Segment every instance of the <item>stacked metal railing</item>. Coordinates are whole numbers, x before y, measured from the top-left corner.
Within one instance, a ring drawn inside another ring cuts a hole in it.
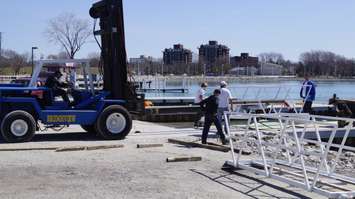
[[[355,197],[355,179],[345,175],[341,175],[336,172],[340,158],[345,151],[355,151],[355,147],[345,145],[353,128],[354,119],[316,116],[305,114],[244,114],[229,112],[225,112],[224,116],[225,118],[231,149],[232,159],[226,162],[230,167],[249,170],[267,177],[282,181],[309,191],[314,192],[330,198],[351,198]],[[254,159],[245,159],[242,154],[247,147],[245,143],[249,143],[252,139],[258,151]],[[247,125],[235,127],[229,123],[228,117],[233,116],[248,117]],[[260,122],[267,121],[277,124],[272,128],[266,129]],[[327,141],[321,140],[323,132],[328,132],[329,136]],[[272,135],[273,143],[267,141],[263,138]],[[335,143],[333,140],[341,134],[340,143]],[[339,122],[346,124],[341,127],[337,126]],[[239,153],[235,153],[235,148],[239,148]],[[311,140],[307,137],[313,137]]]

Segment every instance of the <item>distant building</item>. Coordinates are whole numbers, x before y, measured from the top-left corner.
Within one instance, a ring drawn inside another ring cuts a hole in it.
[[[248,56],[250,55],[247,53],[241,53],[241,55],[239,56],[235,56],[230,58],[230,63],[232,67],[232,68],[237,67],[256,67],[258,66],[259,58],[257,57]]]
[[[139,56],[141,57],[135,58],[130,58],[129,61],[130,64],[136,64],[140,63],[138,64],[143,64],[150,61],[153,61],[153,58],[149,56],[147,57],[143,55]]]
[[[258,69],[256,67],[252,66],[250,67],[235,67],[230,70],[229,69],[229,73],[230,75],[241,76],[252,76],[257,75],[258,71]]]
[[[129,61],[129,66],[128,66],[131,73],[139,75],[143,75],[154,74],[158,72],[157,70],[158,70],[155,62],[157,61],[153,58],[153,57],[141,55],[140,57],[136,58],[130,58]]]
[[[279,76],[283,74],[283,66],[281,65],[270,63],[262,63],[260,64],[259,73],[261,75],[268,75]]]
[[[192,52],[189,50],[184,48],[182,44],[176,44],[172,47],[174,48],[165,49],[163,52],[163,61],[165,65],[186,64],[191,64],[192,62]]]
[[[206,68],[206,73],[215,73],[219,71],[218,67],[222,67],[222,65],[226,65],[229,64],[230,60],[230,50],[227,46],[218,44],[218,42],[216,41],[209,41],[209,43],[204,45],[199,46],[199,61],[200,65],[204,65]]]

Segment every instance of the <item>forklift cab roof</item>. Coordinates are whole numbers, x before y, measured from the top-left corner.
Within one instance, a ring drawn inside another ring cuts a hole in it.
[[[64,59],[61,59],[57,60],[39,60],[35,62],[35,66],[32,75],[31,79],[28,85],[28,87],[36,88],[37,86],[37,82],[39,81],[40,75],[44,66],[53,64],[58,65],[60,65],[81,66],[84,78],[85,88],[86,90],[90,90],[93,94],[94,92],[94,86],[92,78],[92,73],[91,75],[89,60],[87,59],[80,59],[72,60]]]

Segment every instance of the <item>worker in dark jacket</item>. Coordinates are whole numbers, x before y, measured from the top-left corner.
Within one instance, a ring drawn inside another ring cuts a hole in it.
[[[300,97],[303,98],[304,102],[303,111],[305,113],[312,113],[312,106],[314,99],[315,101],[316,93],[316,86],[314,82],[309,79],[309,75],[307,74],[305,74],[304,79],[305,77],[305,81],[304,81],[300,91]]]
[[[62,88],[67,88],[68,86],[68,84],[60,81],[60,78],[63,76],[61,72],[60,71],[56,71],[54,74],[49,76],[46,81],[45,86],[46,87],[52,90],[54,97],[59,96],[61,96],[66,103],[70,104],[70,101],[66,91]]]
[[[221,91],[217,88],[214,92],[214,94],[201,102],[200,103],[201,108],[204,110],[205,114],[205,119],[203,131],[202,136],[202,144],[207,144],[207,139],[210,128],[212,124],[213,123],[214,123],[217,129],[217,133],[218,133],[221,139],[223,144],[226,144],[227,142],[223,133],[221,124],[217,117],[218,107],[218,96],[220,95]]]

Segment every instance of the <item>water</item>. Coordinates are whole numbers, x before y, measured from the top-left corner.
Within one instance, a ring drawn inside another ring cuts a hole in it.
[[[238,81],[230,82],[228,87],[231,91],[233,96],[240,99],[254,99],[257,97],[260,99],[281,99],[285,98],[295,100],[300,100],[300,89],[302,85],[302,81],[290,80],[250,80],[246,81]],[[339,97],[345,99],[355,99],[355,91],[354,87],[355,83],[355,80],[338,81],[334,80],[320,80],[315,82],[317,86],[316,88],[317,92],[316,98],[316,102],[327,103],[330,98],[335,94]],[[147,93],[147,97],[194,97],[196,92],[199,88],[199,82],[191,80],[188,93]],[[166,88],[182,88],[182,82],[167,82]],[[218,82],[209,82],[209,86],[207,91],[208,95],[212,93],[214,89],[218,88],[219,85]],[[263,89],[259,90],[261,86]],[[278,96],[275,95],[279,92]],[[248,89],[247,93],[245,91]],[[260,93],[258,97],[258,92]]]

